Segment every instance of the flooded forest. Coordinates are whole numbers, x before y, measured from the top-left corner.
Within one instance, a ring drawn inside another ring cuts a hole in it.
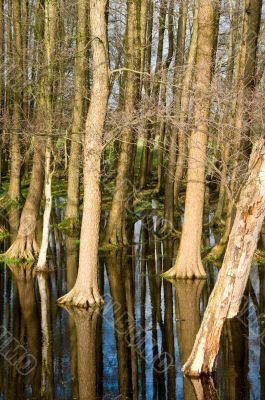
[[[261,400],[265,399],[265,30],[265,0],[0,0],[0,400],[119,400]]]

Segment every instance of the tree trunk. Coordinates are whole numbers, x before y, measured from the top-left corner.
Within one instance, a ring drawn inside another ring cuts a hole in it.
[[[227,62],[226,81],[229,90],[232,90],[233,82],[233,78],[235,66],[235,47],[239,39],[239,25],[240,17],[239,19],[240,10],[239,12],[240,4],[241,0],[236,0],[235,8],[233,8],[233,2],[230,0],[229,3],[229,12],[231,27],[230,25],[229,40],[229,58]],[[212,222],[213,225],[220,223],[223,213],[225,204],[226,194],[226,188],[228,177],[227,178],[228,169],[228,165],[230,149],[229,137],[231,133],[230,134],[230,130],[223,135],[221,134],[220,140],[222,164],[221,177],[218,202],[215,213],[214,218]],[[231,120],[231,104],[229,101],[225,108],[224,124],[227,125]],[[232,108],[233,106],[233,101],[232,102]]]
[[[183,368],[183,372],[191,376],[198,376],[201,374],[208,374],[213,373],[214,363],[219,347],[219,341],[222,329],[225,319],[235,317],[238,313],[248,278],[253,257],[265,215],[265,182],[264,178],[265,168],[265,140],[262,139],[255,145],[250,159],[249,168],[249,176],[245,185],[241,193],[237,208],[236,218],[230,236],[224,260],[215,286],[208,303],[200,329],[198,334],[190,357]]]
[[[13,110],[13,116],[11,140],[11,149],[10,154],[11,158],[10,173],[10,178],[8,194],[10,199],[14,201],[18,200],[20,196],[20,172],[21,166],[20,143],[21,118],[22,96],[22,83],[23,75],[22,73],[23,69],[22,44],[21,37],[22,33],[21,29],[20,2],[19,0],[13,0],[12,7],[14,36],[13,43],[13,60],[15,67],[15,76],[14,78],[15,82],[13,92],[12,94],[14,103]]]
[[[131,127],[133,115],[135,111],[135,103],[137,91],[137,84],[136,74],[130,71],[135,70],[135,64],[137,51],[136,34],[135,24],[136,24],[136,0],[128,0],[127,5],[127,43],[126,66],[128,72],[126,76],[125,97],[125,104],[126,126],[123,130],[121,138],[122,141],[117,174],[112,202],[106,229],[106,234],[104,240],[104,245],[127,245],[128,243],[125,226],[126,223],[127,209],[131,204],[133,192],[133,183],[130,178],[132,176],[131,171],[134,162],[135,140],[133,127]]]
[[[163,58],[164,38],[166,17],[168,8],[169,0],[160,0],[159,19],[158,36],[158,40],[156,62],[154,77],[154,81],[152,95],[153,106],[156,110],[158,106],[161,82],[162,68]],[[150,174],[152,166],[153,156],[153,143],[155,136],[157,123],[153,124],[153,128],[148,121],[143,141],[143,147],[140,171],[140,189],[143,189],[146,183],[147,178]],[[153,13],[153,6],[150,1],[150,10],[151,18],[149,19],[150,29],[151,31],[147,33],[152,35]],[[148,64],[148,72],[151,72],[150,68],[151,64],[151,59],[148,54],[147,58]],[[150,49],[151,51],[152,43],[152,36],[150,36]],[[156,115],[154,115],[155,122],[157,118]]]
[[[165,172],[165,192],[164,215],[164,220],[161,232],[172,233],[174,230],[174,183],[175,179],[176,157],[177,131],[177,126],[172,126],[169,136],[169,140],[168,163]],[[175,69],[174,82],[175,87],[173,88],[174,98],[173,100],[174,114],[178,115],[180,111],[180,100],[181,70],[183,66],[185,51],[186,25],[188,8],[188,4],[187,0],[181,1],[180,10],[180,14],[178,22],[177,42],[176,43]]]
[[[6,257],[18,257],[24,259],[29,258],[33,259],[35,255],[39,252],[39,247],[36,240],[36,232],[37,219],[41,202],[44,182],[44,178],[43,167],[45,163],[45,140],[43,137],[35,138],[34,145],[35,145],[31,178],[30,185],[25,204],[21,216],[19,229],[17,237],[13,244],[6,252]],[[51,146],[52,122],[52,101],[53,75],[52,60],[55,50],[55,44],[57,13],[57,1],[50,2],[46,0],[44,11],[44,55],[43,59],[47,67],[47,71],[41,80],[41,86],[38,101],[37,120],[39,124],[39,129],[44,131],[48,135],[47,144],[47,148]],[[50,173],[46,170],[47,174],[46,178],[48,181]],[[48,221],[46,221],[46,229],[48,229]],[[47,210],[50,214],[50,204]]]
[[[196,56],[198,36],[198,0],[196,0],[194,8],[193,25],[193,30],[189,50],[182,83],[182,90],[181,94],[180,107],[178,137],[178,155],[176,165],[175,177],[174,190],[174,204],[177,204],[183,176],[185,163],[187,156],[187,130],[186,125],[188,118],[189,113],[190,95],[189,91],[191,87],[192,80],[194,71],[194,67]]]
[[[232,162],[232,170],[230,182],[230,191],[234,196],[238,189],[241,182],[240,176],[244,176],[244,163],[242,157],[243,150],[248,146],[250,126],[247,133],[245,127],[245,122],[251,111],[251,102],[256,82],[257,44],[260,28],[260,24],[262,0],[249,0],[244,3],[241,40],[240,51],[235,69],[235,80],[234,84],[237,89],[237,96],[235,101],[234,136],[231,144],[234,156]],[[235,215],[233,199],[230,199],[228,206],[228,217],[226,221],[225,231],[220,241],[211,251],[209,255],[210,258],[217,258],[223,255],[233,223],[233,215]],[[245,137],[242,133],[245,132]]]
[[[209,92],[210,88],[212,68],[214,39],[214,14],[215,8],[214,3],[207,0],[199,0],[198,23],[198,40],[196,62],[196,84],[194,102],[194,127],[191,134],[190,143],[187,190],[186,195],[184,219],[183,228],[178,256],[174,267],[164,274],[165,277],[188,278],[205,278],[206,276],[201,259],[201,242],[204,199],[205,169],[208,128],[208,119],[210,104]]]
[[[59,303],[71,304],[80,307],[86,307],[101,303],[101,298],[99,294],[97,279],[97,266],[101,202],[100,183],[100,165],[103,146],[103,130],[106,113],[108,97],[108,67],[107,48],[106,25],[105,15],[106,7],[106,0],[90,0],[90,13],[91,41],[93,65],[93,79],[90,104],[87,116],[84,146],[84,157],[83,161],[84,169],[84,196],[83,215],[81,228],[80,247],[79,266],[77,279],[74,287],[70,292],[58,300]]]
[[[4,32],[4,20],[3,7],[4,3],[3,0],[0,0],[0,44],[1,42],[0,49],[0,61],[1,65],[0,70],[0,117],[1,121],[3,121],[4,109],[4,72],[2,66],[3,65],[5,61],[4,57],[5,51],[4,53],[3,38],[5,33]],[[0,188],[2,184],[2,179],[3,167],[2,169],[3,161],[2,147],[3,145],[3,124],[2,122],[0,129]]]
[[[174,9],[174,0],[170,0],[169,4],[168,13],[168,50],[167,57],[162,68],[162,75],[161,82],[162,80],[160,99],[161,108],[166,110],[167,98],[167,86],[168,70],[170,66],[173,56],[174,50],[174,33],[173,29],[174,23],[173,19]],[[164,165],[164,147],[166,128],[165,116],[161,116],[157,153],[157,181],[156,192],[160,195],[163,191]],[[179,45],[181,47],[180,39],[181,40],[179,31],[183,32],[182,29],[178,28],[177,49],[177,53],[178,55],[182,53],[182,48],[178,49]],[[181,23],[182,17],[182,11],[180,10],[179,24]],[[184,28],[186,31],[186,25],[184,22]],[[180,57],[176,57],[176,59]],[[185,31],[184,36],[185,38]]]
[[[28,259],[26,258],[34,259],[35,254],[39,252],[39,247],[36,238],[36,229],[38,216],[42,195],[44,179],[43,166],[44,159],[43,154],[43,144],[41,139],[35,146],[32,171],[29,189],[24,207],[21,215],[19,228],[17,237],[5,254],[10,258],[15,258]]]
[[[50,170],[51,158],[51,154],[50,143],[46,146],[45,163],[45,206],[43,218],[43,224],[42,239],[39,257],[38,259],[37,268],[38,271],[44,271],[46,266],[47,253],[48,249],[49,239],[49,230],[50,218],[52,206],[52,174]]]
[[[143,140],[143,145],[141,159],[140,163],[139,180],[139,188],[142,189],[145,187],[147,179],[148,159],[149,152],[148,143],[148,139],[150,136],[151,124],[148,120],[145,125]],[[149,1],[148,8],[147,36],[146,42],[145,57],[145,72],[151,74],[152,52],[153,25],[154,5],[152,1]],[[151,93],[151,80],[147,78],[144,81],[145,95],[144,106],[144,110],[148,111],[149,104]]]
[[[47,137],[46,141],[45,158],[45,207],[43,219],[43,233],[40,253],[37,265],[37,270],[41,271],[45,270],[49,238],[49,225],[52,206],[52,182],[51,161],[52,144],[53,122],[53,106],[52,102],[53,84],[53,77],[54,69],[52,66],[52,57],[54,56],[55,48],[55,39],[57,31],[56,29],[57,17],[57,1],[52,2],[47,2],[45,5],[45,33],[44,37],[45,53],[45,57],[47,68],[47,76],[42,83],[42,91],[43,101],[45,105],[45,129]]]
[[[65,217],[70,223],[70,228],[74,228],[78,225],[79,215],[79,180],[80,158],[82,131],[84,127],[83,119],[84,115],[84,97],[86,93],[86,75],[87,63],[86,59],[87,45],[87,6],[86,1],[77,1],[77,31],[75,65],[75,80],[74,97],[72,121],[70,158],[69,160],[68,177],[67,202]]]

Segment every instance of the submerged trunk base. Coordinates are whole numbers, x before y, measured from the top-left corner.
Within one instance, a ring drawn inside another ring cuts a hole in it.
[[[200,256],[200,252],[196,255],[188,254],[178,256],[174,266],[163,274],[162,277],[170,279],[206,279],[207,276],[203,265]]]
[[[110,247],[111,248],[118,248],[129,245],[129,241],[126,232],[125,225],[125,221],[122,221],[122,223],[117,223],[116,226],[111,229],[109,228],[105,237],[103,241],[103,247],[106,248]]]
[[[191,266],[189,262],[187,260],[186,268],[185,266],[180,268],[180,266],[176,265],[172,267],[172,268],[165,272],[161,275],[163,278],[170,279],[206,279],[207,277],[206,272],[205,274],[204,268],[199,265],[197,265]]]
[[[18,235],[15,241],[5,253],[5,256],[8,258],[32,259],[34,259],[39,252],[39,246],[36,240],[35,235],[36,234],[29,234],[31,235],[24,236],[20,236]]]
[[[104,302],[102,298],[99,293],[98,288],[92,288],[94,287],[89,288],[86,290],[80,290],[76,287],[77,288],[74,287],[71,291],[57,300],[57,303],[72,306],[89,309],[87,308],[91,307],[100,306],[104,304]]]

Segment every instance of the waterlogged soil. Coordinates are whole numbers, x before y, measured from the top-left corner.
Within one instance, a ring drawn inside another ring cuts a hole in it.
[[[205,264],[208,275],[207,280],[170,282],[160,280],[160,274],[172,266],[177,252],[178,241],[167,238],[160,239],[155,235],[157,221],[154,217],[137,221],[131,232],[131,246],[118,252],[105,253],[99,257],[99,286],[106,305],[100,310],[76,310],[59,307],[55,301],[74,285],[78,262],[78,241],[61,233],[54,223],[50,238],[50,267],[54,271],[44,275],[36,277],[30,265],[0,265],[0,400],[31,399],[88,399],[174,399],[197,400],[219,399],[232,400],[265,398],[265,266],[253,267],[239,316],[225,324],[222,337],[215,376],[211,379],[191,381],[182,376],[181,367],[190,354],[210,293],[217,275],[217,268],[211,264]],[[204,245],[212,245],[215,236],[210,232],[205,232]],[[0,244],[2,252],[8,245],[8,239]],[[57,210],[55,214],[60,220],[62,212]]]

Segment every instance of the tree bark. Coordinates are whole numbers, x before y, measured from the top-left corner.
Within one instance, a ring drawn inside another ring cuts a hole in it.
[[[40,252],[37,265],[37,271],[44,271],[46,266],[47,253],[48,249],[49,239],[49,230],[50,218],[52,207],[52,174],[50,170],[51,158],[51,151],[50,146],[46,146],[45,163],[45,208],[44,210],[43,221],[42,240],[41,245]]]
[[[77,32],[76,45],[75,68],[75,82],[72,120],[70,159],[69,158],[68,177],[67,202],[65,216],[66,219],[70,220],[70,228],[74,228],[78,225],[79,215],[79,180],[81,140],[84,127],[84,98],[86,91],[86,75],[87,63],[86,59],[87,45],[87,6],[86,1],[77,1]]]
[[[237,96],[234,102],[235,112],[233,124],[235,129],[231,144],[234,156],[232,162],[232,171],[230,181],[230,191],[234,196],[237,192],[241,181],[240,177],[244,175],[244,164],[246,158],[244,154],[245,148],[249,146],[249,126],[246,131],[245,123],[251,111],[251,103],[253,96],[256,80],[257,48],[257,44],[260,28],[260,24],[262,0],[246,0],[244,3],[242,27],[241,31],[242,35],[240,50],[235,68],[234,84],[237,90]],[[222,256],[224,252],[233,223],[235,212],[233,199],[229,199],[227,217],[224,234],[220,240],[212,250],[209,255],[210,258],[218,258]]]
[[[93,79],[90,104],[87,116],[84,146],[84,157],[83,161],[84,175],[84,192],[83,215],[81,228],[79,266],[77,279],[74,287],[70,292],[58,300],[59,303],[70,304],[74,306],[83,307],[93,306],[96,302],[99,306],[102,301],[98,290],[97,273],[98,251],[101,201],[100,184],[100,165],[103,146],[103,130],[107,108],[108,94],[108,64],[107,49],[106,24],[105,14],[106,8],[106,0],[90,0],[90,19],[93,74]]]
[[[23,259],[29,258],[34,259],[35,255],[39,252],[39,247],[36,240],[36,228],[38,215],[43,192],[44,178],[43,167],[45,163],[45,140],[42,134],[38,138],[34,137],[34,151],[33,164],[30,185],[25,204],[21,215],[20,224],[17,237],[13,244],[6,252],[6,256],[11,258],[16,257]],[[53,77],[52,59],[55,51],[55,44],[57,13],[57,1],[46,1],[44,9],[44,55],[43,60],[47,68],[46,73],[42,77],[40,91],[38,98],[38,102],[37,119],[39,126],[48,136],[47,143],[47,150],[51,145],[52,121],[52,99]],[[47,212],[51,208],[49,204]]]
[[[214,33],[215,23],[214,19],[215,3],[207,0],[200,0],[198,6],[198,40],[196,62],[196,84],[194,102],[194,127],[190,137],[189,150],[188,179],[185,205],[184,220],[180,246],[176,262],[173,268],[164,274],[165,277],[185,278],[205,278],[206,276],[201,259],[201,247],[202,223],[204,200],[205,170],[208,129],[208,120],[210,105],[210,98],[209,94],[211,81],[214,41]]]
[[[164,233],[172,233],[174,230],[174,184],[175,178],[176,158],[177,132],[177,126],[173,125],[170,132],[168,144],[169,148],[168,155],[168,163],[165,172],[165,191],[164,214],[164,219],[163,226],[161,230]],[[187,20],[188,4],[187,0],[181,1],[180,10],[180,14],[178,22],[178,27],[176,47],[175,66],[174,82],[173,95],[174,95],[173,102],[174,113],[179,114],[180,112],[181,75],[181,70],[183,66],[185,51],[186,25]]]
[[[212,374],[214,367],[214,363],[219,347],[219,341],[222,329],[225,319],[229,319],[235,317],[238,313],[248,278],[253,257],[265,215],[265,182],[264,178],[265,168],[265,140],[263,139],[256,143],[253,149],[249,164],[249,176],[240,196],[235,221],[230,236],[224,260],[215,286],[209,300],[200,329],[197,336],[191,355],[183,368],[184,373],[191,376],[198,376],[201,374]]]
[[[180,105],[180,110],[178,124],[179,124],[178,135],[178,154],[176,164],[175,176],[174,189],[174,204],[177,205],[178,201],[179,194],[184,173],[184,169],[185,163],[187,156],[187,130],[186,126],[188,118],[189,112],[190,96],[190,92],[192,80],[194,73],[194,66],[196,58],[197,45],[198,37],[198,0],[196,0],[195,5],[193,20],[193,29],[187,60],[183,77],[182,86]]]
[[[153,87],[151,98],[152,100],[152,105],[157,111],[159,100],[159,96],[161,84],[163,58],[164,38],[166,17],[168,8],[169,0],[161,0],[160,3],[159,16],[158,39],[156,62]],[[150,174],[152,166],[153,158],[153,148],[154,146],[152,142],[155,137],[157,122],[157,118],[154,114],[154,120],[156,121],[151,128],[149,121],[147,122],[143,140],[143,146],[141,163],[140,170],[140,180],[139,185],[141,190],[145,187],[147,178]],[[148,38],[150,42],[150,52],[152,45],[152,32],[153,26],[150,25],[153,24],[153,5],[150,1],[150,10],[149,29],[148,36],[151,35]],[[150,65],[151,67],[151,53],[147,57],[147,62],[148,72],[151,72]]]
[[[37,271],[41,271],[45,270],[49,238],[49,225],[52,206],[52,178],[53,172],[51,172],[52,146],[53,120],[53,106],[52,102],[53,84],[53,77],[54,69],[52,66],[52,57],[54,56],[55,48],[55,44],[57,16],[57,1],[45,3],[45,34],[44,38],[45,52],[45,58],[47,66],[47,78],[44,80],[42,89],[43,93],[43,99],[45,106],[45,121],[46,133],[48,136],[46,140],[45,159],[45,207],[43,219],[43,228],[41,248],[37,266]]]
[[[174,33],[173,29],[174,23],[173,19],[174,9],[174,0],[169,0],[168,17],[168,50],[167,57],[163,65],[162,70],[160,102],[162,110],[166,108],[167,100],[167,86],[168,71],[173,57],[174,51]],[[157,153],[157,182],[156,191],[159,195],[163,192],[164,178],[164,150],[165,152],[164,144],[165,140],[166,126],[165,117],[161,115],[161,120],[159,126],[159,135]],[[179,30],[183,31],[178,27],[177,49],[179,44],[181,48],[181,43],[179,43]],[[181,53],[182,49],[176,51],[179,55]],[[179,25],[182,18],[179,16]],[[182,14],[181,9],[179,14]]]
[[[229,3],[230,28],[229,37],[229,57],[227,62],[226,81],[229,90],[232,90],[233,84],[233,78],[235,66],[235,53],[236,45],[239,40],[239,23],[240,19],[239,16],[240,12],[239,11],[241,0],[237,0],[234,9],[232,0],[230,0]],[[230,144],[229,142],[230,130],[220,137],[220,146],[222,168],[221,173],[221,178],[218,201],[213,221],[212,222],[213,225],[220,223],[223,213],[225,205],[228,168],[229,155],[230,151]],[[225,108],[224,125],[228,124],[231,120],[231,104],[229,101]]]
[[[19,228],[17,236],[14,242],[5,254],[8,258],[34,259],[35,255],[39,252],[39,247],[36,238],[36,229],[38,216],[42,195],[44,179],[43,166],[44,159],[43,154],[43,145],[40,140],[35,146],[32,171],[29,189],[24,207],[21,215]]]
[[[10,172],[10,180],[8,193],[10,200],[15,201],[19,199],[20,195],[20,173],[21,165],[20,142],[22,96],[23,62],[22,51],[22,43],[21,36],[22,38],[20,9],[20,0],[13,0],[12,7],[14,36],[13,43],[13,60],[15,67],[14,71],[16,76],[14,78],[15,82],[13,92],[13,119],[12,123],[11,146],[10,157],[11,155]]]
[[[123,130],[121,137],[121,148],[117,174],[112,202],[107,224],[106,229],[106,234],[104,240],[104,245],[127,245],[128,243],[125,226],[126,223],[127,209],[131,204],[133,192],[133,183],[131,179],[131,170],[134,163],[135,139],[134,130],[132,126],[132,121],[135,110],[135,103],[137,92],[137,85],[138,81],[136,75],[133,71],[137,60],[137,42],[135,25],[136,23],[136,0],[127,0],[127,40],[126,67],[128,70],[126,77],[125,96],[125,103],[124,108],[126,119],[126,125]]]
[[[145,67],[144,71],[151,74],[152,50],[153,24],[154,5],[152,1],[149,1],[148,6],[148,11],[147,34],[146,42],[145,59]],[[143,146],[140,165],[139,178],[139,188],[142,189],[145,187],[147,178],[146,176],[148,165],[148,156],[149,152],[148,145],[148,138],[150,134],[151,125],[149,120],[145,125],[144,135],[143,140]],[[148,99],[149,101],[151,94],[151,83],[150,79],[145,79],[144,82],[145,95],[144,106],[144,110],[148,110],[147,109],[149,105]]]

